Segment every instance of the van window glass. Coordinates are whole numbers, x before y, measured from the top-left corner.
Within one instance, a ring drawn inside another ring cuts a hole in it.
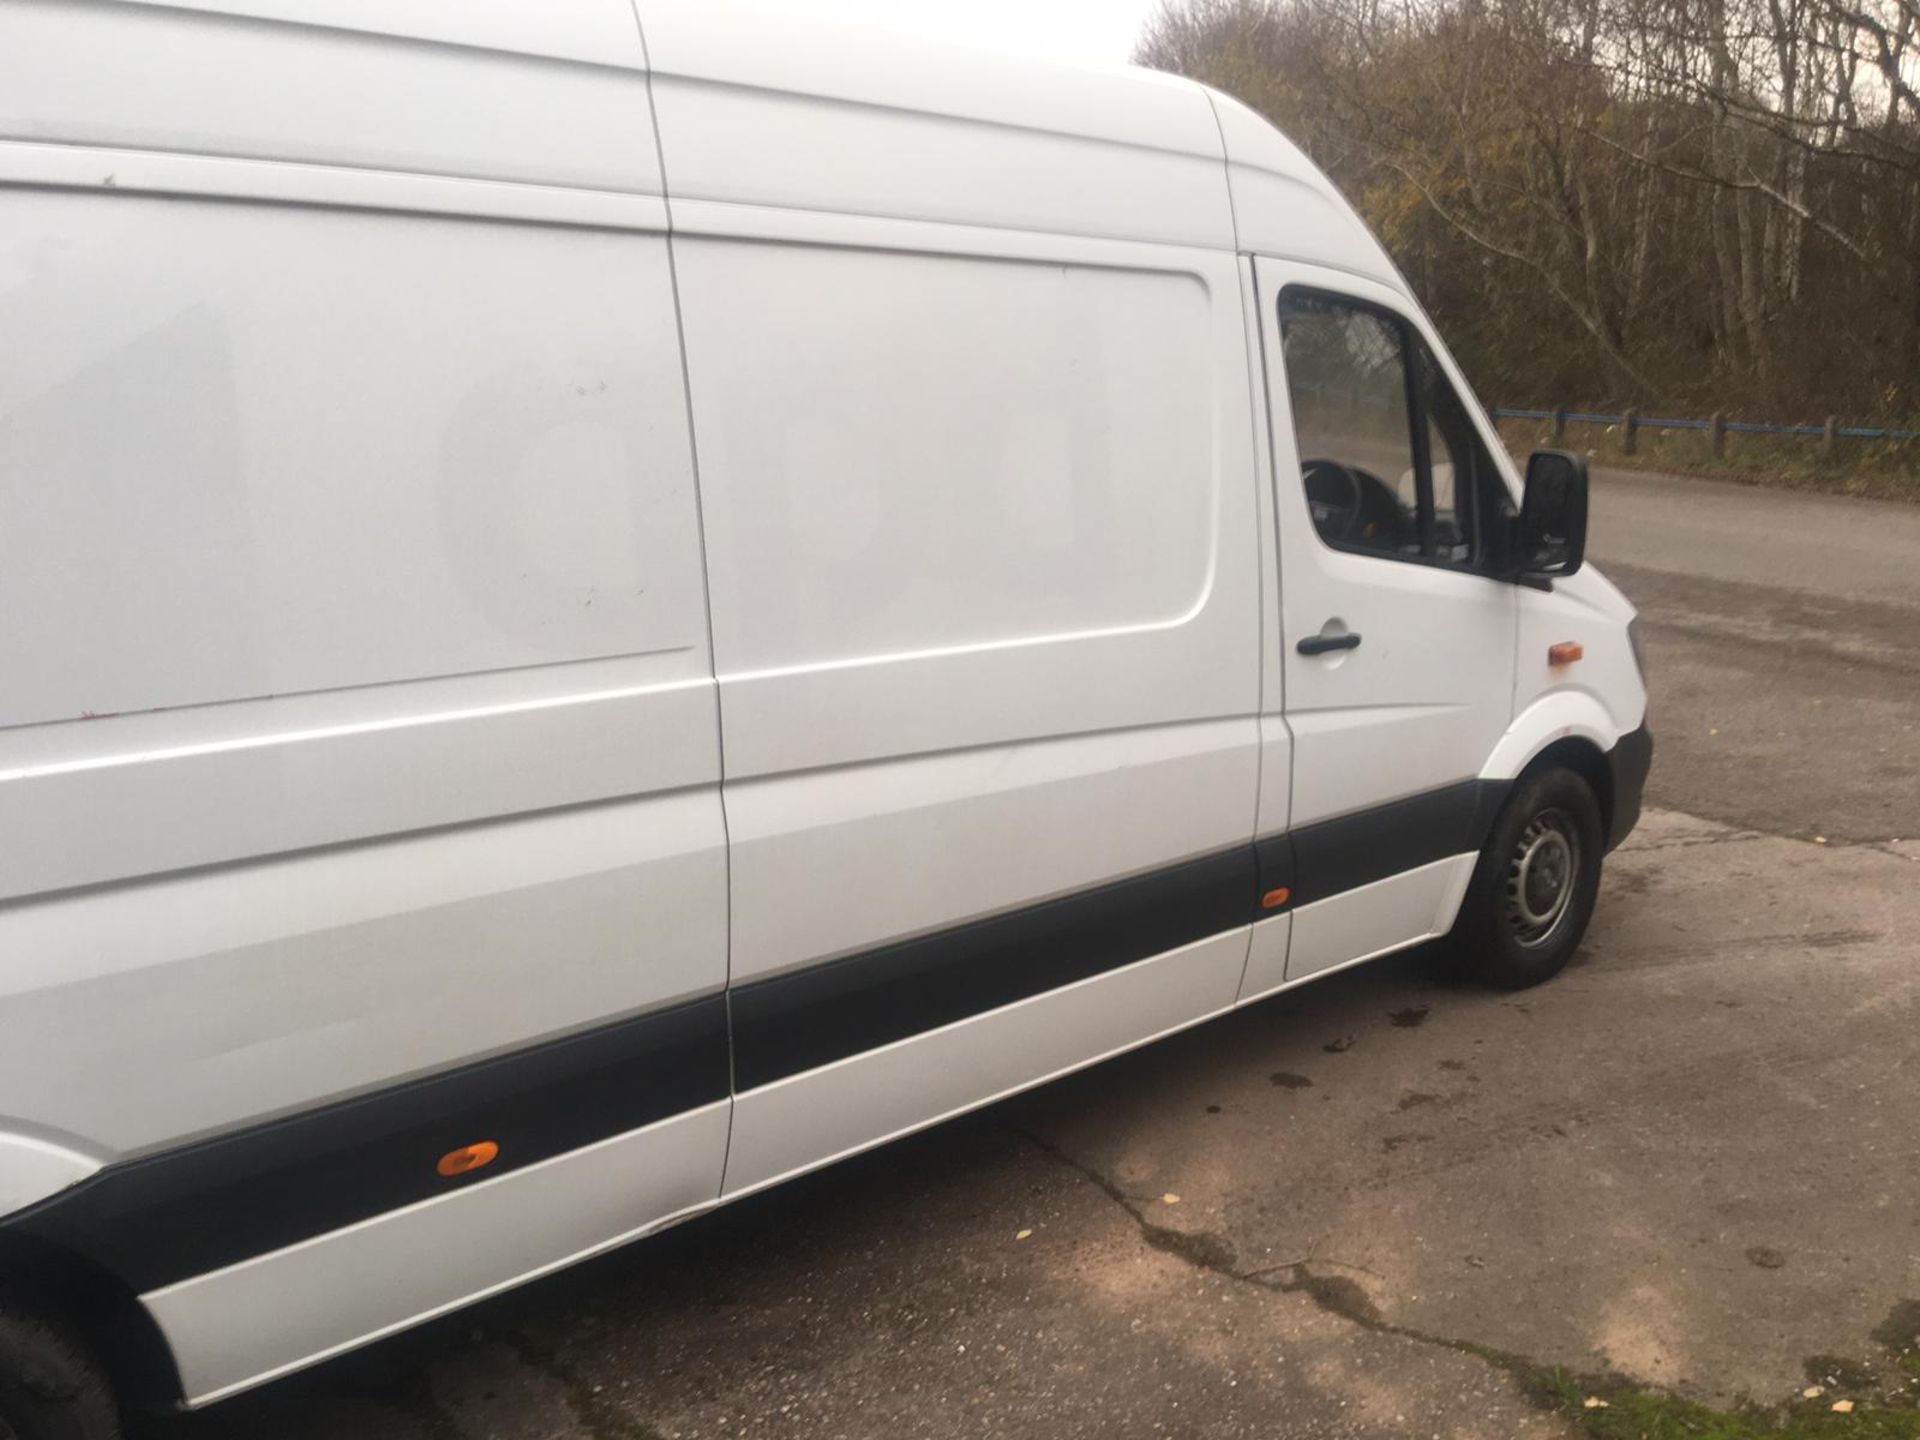
[[[1337,547],[1385,554],[1417,556],[1421,553],[1417,476],[1408,400],[1405,343],[1401,329],[1382,314],[1316,295],[1289,291],[1281,300],[1283,352],[1303,482],[1314,521],[1323,538]]]
[[[1478,498],[1497,475],[1473,421],[1430,350],[1396,315],[1361,303],[1314,292],[1289,290],[1280,299],[1282,349],[1302,479],[1312,517],[1322,539],[1335,548],[1469,568],[1478,554]]]
[[[1422,408],[1427,423],[1435,524],[1435,559],[1453,565],[1469,565],[1477,552],[1476,501],[1497,474],[1474,425],[1431,351],[1423,343],[1415,342]]]

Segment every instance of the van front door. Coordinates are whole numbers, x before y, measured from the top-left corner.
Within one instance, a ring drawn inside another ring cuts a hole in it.
[[[1513,490],[1483,436],[1484,423],[1412,304],[1389,289],[1341,273],[1264,260],[1256,264],[1273,439],[1286,717],[1294,737],[1291,811],[1293,922],[1287,980],[1417,941],[1449,928],[1498,794],[1475,778],[1510,720],[1517,602],[1514,586],[1495,577],[1501,517]]]

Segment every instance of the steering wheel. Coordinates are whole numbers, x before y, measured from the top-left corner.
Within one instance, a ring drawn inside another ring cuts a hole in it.
[[[1349,542],[1354,540],[1364,512],[1364,494],[1361,479],[1352,469],[1340,462],[1326,457],[1315,457],[1302,461],[1303,483],[1312,517],[1323,537],[1330,540]]]

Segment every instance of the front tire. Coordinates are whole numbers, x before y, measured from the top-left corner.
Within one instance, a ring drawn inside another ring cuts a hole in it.
[[[1564,968],[1581,942],[1597,901],[1605,832],[1598,802],[1585,780],[1569,770],[1553,768],[1523,778],[1495,820],[1477,864],[1451,938],[1456,955],[1478,978],[1503,989],[1521,989],[1544,982]]]
[[[86,1347],[60,1326],[0,1298],[0,1440],[122,1440],[117,1406],[103,1368]]]

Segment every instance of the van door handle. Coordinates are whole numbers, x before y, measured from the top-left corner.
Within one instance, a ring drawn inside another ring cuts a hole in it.
[[[1302,638],[1296,645],[1297,651],[1304,655],[1316,655],[1333,651],[1354,649],[1360,645],[1362,638],[1360,633],[1349,632],[1338,634],[1318,634]]]

